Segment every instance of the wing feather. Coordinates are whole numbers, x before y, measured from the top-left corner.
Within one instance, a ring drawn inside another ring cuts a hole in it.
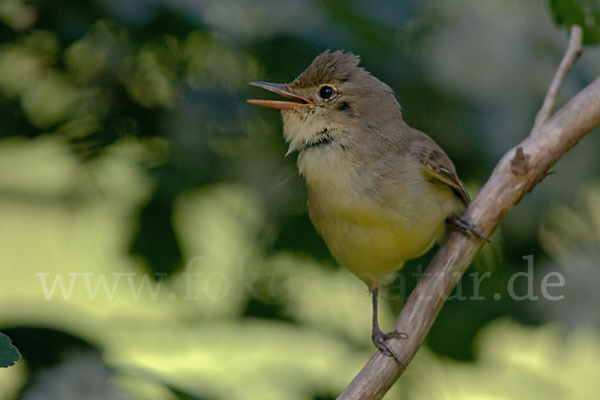
[[[422,165],[424,173],[430,177],[450,186],[457,195],[466,206],[471,202],[470,197],[459,178],[451,161],[439,146],[431,139],[424,135],[420,137],[420,141],[426,140],[430,143],[424,143],[420,145],[416,143],[410,147],[410,155],[417,159]]]

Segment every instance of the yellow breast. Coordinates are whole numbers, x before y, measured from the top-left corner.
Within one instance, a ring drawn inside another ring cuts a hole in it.
[[[417,191],[429,190],[426,182],[421,178],[423,187],[415,187],[414,182],[405,182],[412,187],[403,191],[400,186],[397,204],[385,204],[369,188],[368,176],[361,173],[360,168],[340,147],[331,146],[325,149],[310,149],[302,153],[298,160],[298,167],[307,182],[309,211],[310,218],[336,260],[343,266],[365,281],[370,288],[374,288],[388,281],[393,272],[401,268],[406,260],[417,257],[427,251],[443,232],[445,216],[441,210],[436,211],[437,205],[428,204]]]

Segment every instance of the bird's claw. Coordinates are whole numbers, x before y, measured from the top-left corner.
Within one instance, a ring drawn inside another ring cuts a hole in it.
[[[400,339],[407,339],[408,335],[402,332],[393,331],[391,332],[385,333],[380,330],[374,330],[372,334],[372,340],[374,344],[382,353],[395,359],[395,360],[403,369],[407,369],[399,356],[386,342],[389,339],[395,338]]]
[[[448,223],[451,229],[453,229],[471,237],[477,237],[486,241],[490,242],[487,236],[486,236],[477,230],[477,226],[471,222],[465,219],[460,216],[455,215],[448,218]]]

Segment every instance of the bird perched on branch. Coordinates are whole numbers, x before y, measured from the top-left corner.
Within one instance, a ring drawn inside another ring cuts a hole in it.
[[[391,338],[402,338],[407,336],[400,332],[383,333],[379,327],[377,315],[378,288],[391,280],[393,273],[401,268],[405,261],[422,255],[445,236],[447,224],[471,235],[480,236],[468,222],[459,217],[470,202],[470,198],[459,178],[451,161],[441,148],[427,135],[408,126],[403,120],[400,106],[391,88],[358,65],[361,58],[351,53],[326,51],[314,59],[307,69],[289,84],[254,82],[250,85],[270,90],[292,100],[247,100],[253,104],[280,109],[283,117],[283,134],[290,147],[288,152],[299,151],[297,166],[307,185],[309,217],[336,260],[366,283],[372,295],[373,307],[372,339],[376,347],[402,364],[401,360],[385,341]]]

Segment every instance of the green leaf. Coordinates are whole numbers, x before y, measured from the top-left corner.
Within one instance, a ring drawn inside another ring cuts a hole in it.
[[[597,0],[549,0],[551,10],[556,24],[560,26],[570,27],[576,24],[582,27],[583,31],[583,44],[588,45],[596,44],[600,43],[600,2]]]
[[[8,367],[13,365],[19,358],[19,353],[17,348],[12,345],[10,338],[2,333],[0,333],[0,367]]]

